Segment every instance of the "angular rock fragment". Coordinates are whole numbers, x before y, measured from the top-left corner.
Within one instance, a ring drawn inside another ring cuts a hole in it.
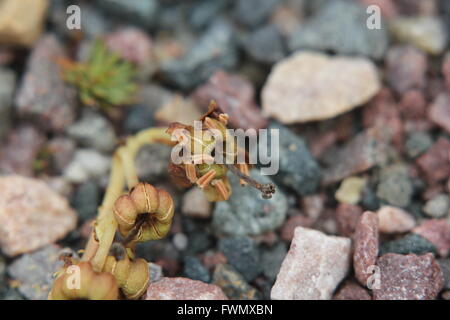
[[[435,299],[442,288],[444,284],[444,278],[439,265],[432,254],[427,254],[420,256],[412,254],[407,255],[391,254],[385,254],[378,259],[377,264],[379,268],[380,276],[379,288],[373,288],[373,296],[375,300],[426,300]]]
[[[318,231],[300,227],[296,227],[295,234],[288,253],[282,264],[281,268],[271,292],[271,299],[281,300],[285,299],[289,300],[330,299],[334,290],[347,273],[350,265],[351,239],[340,237],[328,236]]]

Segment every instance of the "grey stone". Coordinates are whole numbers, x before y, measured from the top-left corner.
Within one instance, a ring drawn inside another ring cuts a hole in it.
[[[444,286],[445,289],[450,289],[450,259],[439,259],[438,262],[439,264],[445,279]]]
[[[200,1],[194,4],[190,10],[189,15],[189,20],[190,24],[196,28],[203,28],[210,24],[221,12],[225,9],[229,2],[228,0],[212,0],[208,1]]]
[[[448,195],[444,194],[439,194],[428,201],[427,201],[423,209],[423,211],[429,216],[435,218],[441,218],[449,214],[450,206],[450,198]]]
[[[193,280],[197,280],[202,281],[207,283],[211,281],[211,279],[210,275],[208,271],[202,264],[198,258],[191,256],[189,256],[184,259],[184,267],[183,272],[185,276]]]
[[[154,181],[163,177],[167,177],[167,169],[170,157],[171,151],[171,147],[165,145],[153,144],[145,146],[138,152],[135,162],[136,168],[138,175],[141,180],[150,181]]]
[[[121,18],[124,18],[130,21],[130,22],[139,24],[145,27],[153,27],[158,17],[159,9],[158,1],[152,0],[129,0],[125,1],[121,0],[98,0],[97,4],[108,12]]]
[[[269,16],[273,11],[278,3],[280,3],[280,0],[238,0],[235,4],[233,11],[234,17],[236,17],[237,21],[245,26],[252,27],[256,26],[264,22]]]
[[[371,30],[366,27],[368,16],[364,8],[359,5],[349,1],[335,0],[337,1],[327,1],[311,19],[299,27],[298,31],[294,32],[289,39],[289,47],[292,52],[301,49],[308,49],[322,51],[332,50],[340,54],[351,55],[362,55],[377,59],[381,59],[384,55],[388,44],[388,35],[386,28]]]
[[[284,58],[286,54],[283,41],[281,35],[275,26],[271,25],[268,25],[261,27],[252,32],[243,39],[243,46],[247,54],[255,60],[259,62],[268,64],[272,64]]]
[[[100,114],[88,109],[85,109],[80,120],[68,127],[67,131],[68,135],[85,147],[94,148],[102,152],[110,152],[116,147],[116,136],[113,128],[110,122]]]
[[[184,56],[177,60],[172,60],[163,64],[161,67],[162,72],[169,82],[182,89],[190,89],[200,84],[205,81],[218,69],[231,69],[237,62],[237,55],[233,27],[228,23],[222,20],[218,20],[212,24],[198,40],[195,44]]]
[[[412,253],[419,255],[421,255],[429,252],[433,253],[437,253],[436,247],[430,242],[424,238],[416,234],[412,233],[405,236],[399,239],[386,242],[383,243],[380,248],[380,255],[387,253],[407,254]]]
[[[203,252],[207,250],[211,247],[212,243],[212,240],[210,235],[206,233],[202,232],[204,233],[193,233],[189,235],[188,240],[188,244],[185,253],[191,255]]]
[[[230,178],[233,191],[233,193],[228,201],[218,202],[213,213],[213,227],[215,232],[219,234],[236,235],[257,235],[277,228],[282,224],[285,219],[287,210],[287,201],[286,197],[280,188],[276,186],[276,192],[270,200],[262,199],[261,193],[257,190],[248,186],[241,186],[237,178],[233,176]],[[257,170],[252,170],[250,174],[252,178],[261,183],[270,183],[272,182],[268,176],[261,176]]]
[[[279,272],[282,263],[287,253],[287,249],[284,243],[280,242],[272,248],[267,249],[262,252],[261,257],[261,262],[264,275],[271,281],[275,280]]]
[[[0,255],[0,301],[2,296],[6,291],[7,289],[6,276],[6,263],[4,258]]]
[[[321,177],[321,169],[311,154],[304,141],[304,140],[294,134],[287,128],[277,123],[272,123],[269,127],[270,130],[274,129],[279,131],[279,171],[274,177],[275,181],[285,186],[293,189],[301,195],[307,195],[315,192],[319,184]]]
[[[71,162],[65,169],[63,173],[64,178],[71,182],[76,183],[82,183],[92,178],[98,178],[102,177],[107,174],[110,167],[110,158],[102,154],[95,150],[91,149],[78,149],[75,153],[73,158]]]
[[[0,68],[0,140],[4,138],[11,126],[11,111],[12,105],[13,95],[15,88],[16,74],[12,71],[4,68]]]
[[[393,166],[386,167],[381,170],[380,177],[380,181],[377,187],[377,197],[382,200],[383,200],[392,205],[405,208],[410,204],[413,193],[413,186],[412,181],[409,176],[407,167],[400,165],[391,165]]]
[[[414,158],[418,157],[419,156],[428,150],[428,148],[432,146],[433,142],[432,138],[431,137],[428,133],[420,131],[416,132],[414,132],[409,135],[405,145],[409,157]]]
[[[124,125],[124,129],[128,132],[133,134],[141,130],[145,129],[154,125],[154,110],[153,110],[145,105],[140,104],[130,107],[125,120]]]
[[[53,281],[53,274],[64,264],[59,259],[61,253],[61,249],[54,245],[50,245],[32,253],[23,255],[8,266],[8,273],[10,277],[20,282],[20,284],[18,289],[21,294],[28,299],[35,300],[46,300],[49,292],[50,292]]]
[[[229,264],[233,266],[247,281],[251,281],[259,275],[262,270],[260,260],[260,253],[252,239],[248,237],[231,237],[220,239],[218,245],[219,250],[225,255]]]
[[[100,204],[99,201],[99,190],[98,186],[95,181],[91,180],[80,185],[74,194],[71,203],[72,207],[77,211],[79,216],[82,221],[86,221],[95,218],[97,213],[97,209]]]

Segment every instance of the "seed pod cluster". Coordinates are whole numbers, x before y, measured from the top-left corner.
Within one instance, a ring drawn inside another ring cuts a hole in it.
[[[164,190],[158,189],[147,183],[141,182],[134,187],[130,193],[122,196],[117,199],[114,205],[113,210],[115,218],[118,224],[118,229],[122,236],[127,237],[131,237],[133,242],[143,242],[151,240],[157,240],[163,238],[168,232],[172,223],[174,212],[174,205],[173,200],[169,193]]]
[[[61,271],[59,276],[55,281],[52,289],[49,295],[49,300],[117,300],[119,297],[119,289],[115,277],[110,273],[105,272],[99,273],[94,271],[90,262],[80,262],[80,263],[68,266]]]

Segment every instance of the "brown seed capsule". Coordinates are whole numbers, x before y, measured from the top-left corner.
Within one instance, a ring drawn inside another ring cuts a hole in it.
[[[149,284],[149,279],[150,275],[147,261],[140,259],[130,260],[127,254],[123,259],[119,260],[112,256],[108,256],[103,271],[111,273],[116,279],[118,286],[126,297],[128,299],[134,300],[139,298],[146,290]]]
[[[155,240],[163,238],[169,231],[173,219],[174,211],[174,205],[170,194],[163,190],[159,190],[147,183],[140,183],[127,195],[123,195],[116,200],[113,210],[116,220],[118,224],[120,233],[125,237],[126,242],[144,242],[150,240]]]
[[[49,300],[117,300],[119,297],[119,289],[115,278],[112,274],[104,272],[100,273],[94,272],[90,263],[91,262],[82,262],[64,268],[60,275],[55,281],[52,289],[49,295]]]

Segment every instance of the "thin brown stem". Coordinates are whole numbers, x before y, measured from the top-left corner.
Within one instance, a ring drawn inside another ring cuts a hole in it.
[[[236,165],[228,164],[227,165],[227,166],[231,171],[234,174],[251,186],[257,189],[262,192],[262,197],[265,199],[270,199],[275,192],[276,191],[275,186],[274,184],[270,183],[266,184],[262,184],[253,179],[240,171],[239,169],[234,166]]]

